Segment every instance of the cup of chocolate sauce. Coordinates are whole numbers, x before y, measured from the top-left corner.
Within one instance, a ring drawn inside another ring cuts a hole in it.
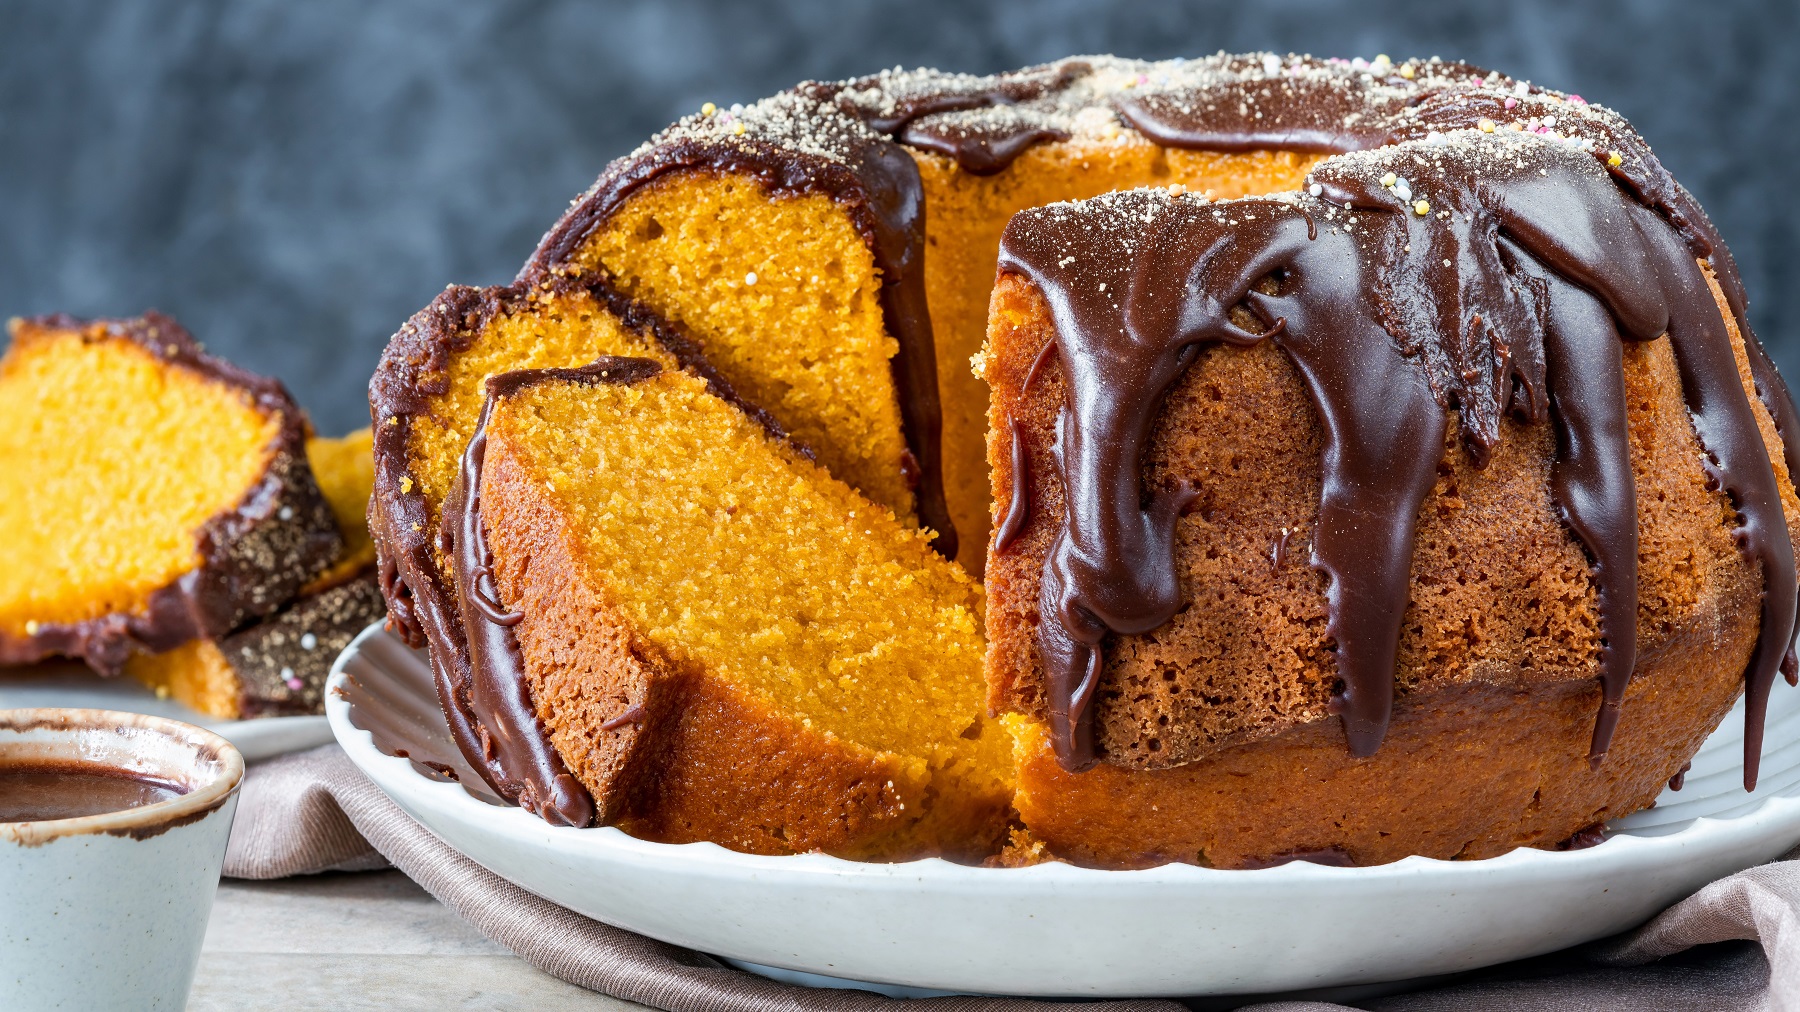
[[[204,729],[164,718],[101,709],[0,709],[0,1006],[9,1009],[181,1009],[185,1004],[213,901],[244,771],[243,757],[228,741]]]

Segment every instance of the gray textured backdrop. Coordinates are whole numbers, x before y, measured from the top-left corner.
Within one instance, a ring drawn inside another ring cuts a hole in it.
[[[1614,106],[1629,116],[1716,220],[1743,265],[1756,323],[1789,376],[1800,377],[1800,316],[1790,300],[1800,277],[1792,180],[1800,151],[1800,4],[1641,0],[1617,5],[1535,0],[1477,3],[1325,2],[965,4],[947,0],[876,6],[833,0],[725,4],[686,0],[636,4],[422,0],[135,0],[115,4],[69,0],[0,0],[0,314],[130,315],[150,306],[174,313],[214,350],[286,381],[327,432],[366,423],[365,380],[392,329],[447,284],[507,281],[563,206],[611,159],[702,101],[748,101],[807,77],[845,77],[900,63],[987,72],[1087,51],[1156,58],[1259,47],[1330,55],[1463,57]]]

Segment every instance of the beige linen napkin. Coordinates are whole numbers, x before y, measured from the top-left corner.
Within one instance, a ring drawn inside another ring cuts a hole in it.
[[[726,966],[710,957],[603,924],[548,902],[500,878],[459,854],[401,811],[333,745],[255,765],[246,781],[225,865],[226,876],[262,880],[332,870],[367,870],[391,863],[481,931],[547,973],[592,990],[673,1012],[1039,1012],[1078,1005],[1093,1012],[1187,1012],[1174,1001],[1044,1002],[1025,999],[964,997],[898,1000],[863,991],[814,989],[784,985]],[[1356,1008],[1394,1012],[1531,1009],[1561,1012],[1638,1009],[1800,1011],[1800,860],[1783,860],[1714,882],[1634,932],[1602,943],[1469,975],[1432,989],[1358,1002]],[[1285,1001],[1244,1006],[1263,1012],[1320,1012],[1352,1008],[1336,1004]],[[1195,1008],[1222,1008],[1217,999],[1192,1002]]]

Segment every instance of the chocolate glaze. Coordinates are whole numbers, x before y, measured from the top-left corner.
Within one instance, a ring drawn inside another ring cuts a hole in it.
[[[494,563],[481,513],[481,474],[487,441],[486,428],[495,404],[521,390],[539,382],[558,381],[588,385],[637,382],[661,372],[661,365],[649,359],[601,357],[589,365],[575,368],[514,371],[493,376],[486,381],[487,396],[479,421],[463,455],[457,481],[444,509],[446,530],[455,525],[451,555],[455,593],[468,652],[468,678],[465,684],[450,686],[450,694],[479,746],[479,760],[488,780],[505,799],[553,823],[585,827],[595,820],[594,800],[588,791],[568,770],[537,715],[514,626],[524,619],[523,613],[508,610],[499,600],[492,569]]]
[[[303,411],[278,381],[257,375],[206,353],[187,331],[169,316],[152,311],[136,319],[86,321],[59,314],[15,323],[15,340],[36,339],[127,340],[163,362],[248,394],[257,411],[280,419],[264,474],[233,507],[210,518],[194,533],[199,563],[168,586],[152,591],[143,612],[110,614],[75,623],[42,623],[35,634],[21,637],[0,632],[0,665],[23,664],[58,655],[80,658],[100,674],[117,675],[132,652],[164,652],[192,639],[219,637],[285,604],[309,579],[327,568],[344,547],[341,535],[307,462],[304,445],[311,429]]]
[[[1007,423],[1010,435],[1012,471],[1014,478],[1012,491],[1005,514],[996,526],[993,545],[996,553],[1004,553],[1023,531],[1030,514],[1032,491],[1030,480],[1028,450],[1024,436],[1018,424],[1009,419]]]
[[[1149,190],[1021,213],[1006,229],[1000,268],[1026,274],[1047,297],[1070,399],[1059,420],[1059,464],[1070,507],[1045,561],[1039,631],[1053,740],[1063,765],[1078,770],[1096,763],[1092,705],[1106,635],[1150,632],[1181,606],[1173,549],[1175,519],[1194,489],[1146,486],[1139,462],[1166,391],[1210,344],[1275,341],[1305,378],[1325,431],[1322,501],[1311,561],[1329,576],[1328,616],[1342,687],[1332,700],[1354,755],[1372,755],[1386,732],[1417,514],[1433,484],[1448,414],[1455,414],[1470,459],[1485,466],[1508,412],[1530,421],[1548,407],[1559,437],[1551,493],[1593,562],[1604,643],[1600,660],[1603,699],[1591,754],[1604,756],[1635,659],[1636,517],[1618,339],[1670,338],[1708,473],[1739,510],[1738,544],[1765,574],[1761,632],[1747,673],[1746,785],[1754,785],[1767,689],[1792,638],[1796,600],[1794,559],[1770,462],[1704,274],[1671,222],[1614,185],[1586,151],[1509,133],[1445,143],[1412,142],[1320,163],[1312,178],[1315,194],[1214,205]],[[1423,215],[1379,180],[1403,172],[1437,212]],[[1241,306],[1266,328],[1255,333],[1233,318]]]

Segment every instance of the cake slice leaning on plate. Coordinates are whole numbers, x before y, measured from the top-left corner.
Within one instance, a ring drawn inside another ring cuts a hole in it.
[[[1006,833],[1011,799],[1010,741],[985,714],[979,585],[931,549],[926,535],[829,475],[768,422],[711,393],[703,380],[646,359],[606,358],[583,368],[505,373],[488,380],[488,402],[446,510],[446,529],[453,531],[455,589],[470,648],[473,708],[502,748],[543,748],[593,798],[596,816],[642,838],[673,842],[708,840],[759,854],[821,850],[850,858],[985,857]]]

